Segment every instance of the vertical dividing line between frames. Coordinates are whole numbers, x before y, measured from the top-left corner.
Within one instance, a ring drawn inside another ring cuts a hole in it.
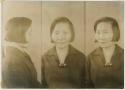
[[[3,2],[1,0],[0,5],[0,38],[1,36],[0,45],[0,53],[1,51],[0,56],[0,61],[1,59],[0,64],[0,69],[1,67],[0,72],[0,86],[1,88],[2,78],[2,60],[4,55],[3,44],[2,46],[3,42],[2,44],[3,40],[2,33],[3,33],[2,20],[2,13],[3,9],[2,11]]]
[[[43,42],[42,39],[43,41],[43,37],[42,26],[42,2],[44,1],[40,1],[41,5],[41,51],[44,51],[43,50]],[[40,67],[42,67],[42,52],[41,52],[41,56]],[[42,74],[41,69],[40,70],[40,74]],[[40,76],[40,78],[41,78],[41,77]],[[40,81],[41,83],[41,80]]]
[[[86,33],[87,35],[86,30],[86,1],[83,1],[83,15],[84,19],[83,17],[84,26],[83,24],[84,32],[84,48],[85,52],[84,50],[85,55],[87,55],[86,46],[86,42],[87,44],[86,39]]]
[[[1,36],[0,45],[0,51],[1,49],[0,54],[0,61],[1,59],[0,64],[0,69],[1,67],[0,72],[0,86],[1,88],[2,76],[2,60],[4,55],[3,51],[4,51],[2,43],[3,41],[2,32],[3,34],[2,21],[2,15],[3,17],[2,12],[2,6],[3,2],[1,0],[0,5],[0,38]]]

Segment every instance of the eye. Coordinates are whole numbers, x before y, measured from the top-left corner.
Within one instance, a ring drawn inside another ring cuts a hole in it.
[[[98,32],[97,30],[96,34],[100,34],[99,30]]]
[[[66,30],[65,32],[64,30],[63,34],[67,34]]]
[[[110,32],[102,32],[106,34]]]

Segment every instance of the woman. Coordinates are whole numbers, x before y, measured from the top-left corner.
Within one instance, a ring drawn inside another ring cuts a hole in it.
[[[99,46],[100,47],[96,49],[88,56],[88,60],[89,76],[90,76],[89,78],[91,82],[90,86],[92,87],[99,88],[123,88],[124,86],[124,52],[122,48],[116,44],[120,37],[120,33],[119,26],[117,22],[114,18],[110,17],[104,17],[96,21],[94,26],[96,42],[97,42]]]
[[[14,17],[7,22],[6,27],[6,32],[5,41],[6,39],[5,46],[6,44],[5,51],[5,56],[2,62],[2,87],[5,88],[38,88],[40,87],[40,83],[37,80],[37,74],[34,66],[26,50],[26,47],[29,39],[29,35],[30,27],[32,22],[29,18],[23,17]]]
[[[46,53],[44,55],[42,59],[42,83],[45,88],[84,88],[85,86],[85,55],[80,52],[70,45],[70,44],[74,39],[74,29],[73,25],[69,19],[65,17],[60,17],[55,20],[54,21],[51,26],[50,33],[51,31],[51,40],[54,44],[55,46]]]

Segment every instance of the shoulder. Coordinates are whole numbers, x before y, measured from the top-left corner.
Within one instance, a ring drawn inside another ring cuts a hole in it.
[[[51,48],[43,54],[43,57],[48,56],[55,55],[56,54],[56,50],[55,47],[53,47]]]
[[[89,57],[100,54],[100,52],[102,52],[100,47],[99,47],[95,49],[90,53],[89,53],[88,57]]]
[[[122,48],[118,45],[116,45],[116,50],[115,51],[119,53],[124,54],[124,49]]]
[[[23,63],[21,62],[26,61],[26,59],[27,59],[25,54],[21,51],[16,48],[12,47],[9,47],[7,50],[7,52],[5,56],[4,61],[6,64],[14,64]]]
[[[122,48],[118,45],[117,44],[114,52],[114,56],[120,59],[120,60],[124,61],[124,49]]]
[[[103,54],[102,49],[101,47],[97,47],[99,48],[95,48],[90,54],[88,54],[87,58],[87,62],[91,62],[92,60],[92,62],[96,60],[100,60],[102,57],[103,59],[102,54]]]
[[[70,49],[69,53],[75,54],[76,55],[85,57],[85,54],[80,51],[72,46],[70,44]]]
[[[16,57],[19,56],[17,57],[22,56],[25,54],[23,52],[18,49],[14,47],[7,47],[6,57],[7,56],[14,56]]]
[[[48,60],[53,60],[51,59],[57,57],[56,50],[56,49],[57,48],[53,47],[51,48],[46,52],[43,54],[41,58],[42,58],[42,62],[44,62]]]
[[[86,58],[85,54],[84,54],[80,51],[72,46],[70,46],[69,55],[70,58],[72,58],[72,60],[82,62],[82,63],[85,62]]]

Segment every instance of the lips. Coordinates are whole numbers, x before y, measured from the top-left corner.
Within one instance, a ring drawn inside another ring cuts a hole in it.
[[[60,43],[63,43],[67,40],[63,39],[60,39],[62,40],[58,39],[58,40],[55,40]]]
[[[109,41],[106,41],[108,40],[102,39],[97,40],[101,43],[105,43]]]

